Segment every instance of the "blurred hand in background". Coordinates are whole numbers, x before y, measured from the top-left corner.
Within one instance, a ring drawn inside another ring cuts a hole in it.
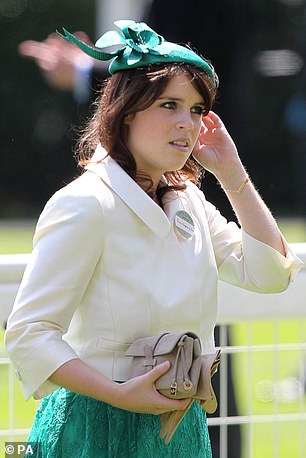
[[[88,65],[91,58],[85,55],[78,47],[64,39],[56,33],[51,33],[45,40],[41,41],[28,40],[21,43],[18,48],[19,53],[23,56],[34,60],[38,66],[49,85],[60,90],[68,91],[72,90],[74,83],[74,76],[76,67],[81,64],[86,60]],[[78,31],[73,33],[80,39],[89,44],[93,44],[85,32]]]

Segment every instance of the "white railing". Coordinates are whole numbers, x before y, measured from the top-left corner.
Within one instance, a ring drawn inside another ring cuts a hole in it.
[[[243,458],[288,458],[306,458],[306,408],[305,395],[306,383],[305,379],[306,361],[306,244],[290,244],[305,264],[286,292],[266,295],[253,293],[220,283],[220,299],[218,321],[220,328],[220,345],[222,349],[222,360],[219,377],[220,383],[220,415],[207,419],[211,428],[220,427],[220,458],[228,458],[227,438],[232,425],[240,425],[243,433]],[[4,324],[10,311],[28,259],[28,255],[0,255],[0,326]],[[241,414],[233,416],[228,415],[228,374],[227,367],[229,355],[245,358],[242,388],[245,384],[245,405]],[[251,400],[254,395],[254,373],[253,362],[259,354],[271,355],[271,369],[273,373],[272,379],[262,379],[257,385],[264,384],[262,396],[268,397],[272,410],[254,411]],[[14,407],[15,398],[14,379],[14,371],[7,358],[5,354],[0,359],[0,366],[8,367],[9,388],[8,427],[0,429],[0,439],[12,440],[16,437],[27,435],[30,426],[18,428],[15,420]],[[269,455],[254,454],[254,442],[259,440],[256,435],[256,425],[270,425],[272,437]],[[281,382],[279,379],[281,355],[286,353],[298,360],[297,372],[300,377]],[[280,448],[283,425],[296,425],[296,434],[292,441],[298,442],[297,451],[290,454]],[[298,336],[295,341],[279,340],[280,324],[292,320],[298,323]],[[245,341],[243,345],[228,345],[228,330],[243,323],[245,327]],[[285,411],[279,407],[279,401],[286,387],[280,386],[283,382],[292,385],[286,397],[295,396],[295,407],[293,411]],[[270,322],[272,342],[264,335],[261,342],[254,341],[253,331],[259,321]]]

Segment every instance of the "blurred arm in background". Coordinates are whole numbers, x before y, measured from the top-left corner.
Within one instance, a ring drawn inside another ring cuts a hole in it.
[[[90,102],[92,98],[92,90],[95,85],[94,80],[102,81],[107,75],[107,67],[104,62],[99,63],[85,54],[76,46],[64,40],[56,33],[52,33],[43,41],[28,40],[21,43],[18,48],[19,53],[24,57],[29,58],[34,60],[41,71],[44,78],[49,85],[56,89],[64,91],[72,91],[77,102],[84,103]],[[75,34],[78,38],[92,45],[93,44],[86,33],[78,30]]]

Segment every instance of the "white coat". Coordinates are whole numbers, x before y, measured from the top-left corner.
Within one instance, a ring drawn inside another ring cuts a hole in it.
[[[56,193],[47,204],[39,219],[34,238],[34,249],[23,278],[6,331],[6,348],[20,379],[25,397],[42,398],[58,387],[47,379],[60,366],[71,359],[79,358],[112,380],[120,381],[127,380],[130,360],[123,355],[129,344],[138,337],[158,334],[163,331],[194,331],[200,335],[204,353],[214,352],[213,332],[217,314],[217,278],[254,291],[274,293],[286,289],[301,263],[286,243],[286,257],[240,230],[234,223],[228,223],[210,203],[196,186],[189,183],[185,192],[172,192],[165,197],[164,211],[132,180],[114,160],[109,157],[97,163],[104,151],[99,146],[92,161],[84,174]],[[185,210],[193,219],[195,226],[193,237],[185,240],[174,228],[175,213],[179,210]]]

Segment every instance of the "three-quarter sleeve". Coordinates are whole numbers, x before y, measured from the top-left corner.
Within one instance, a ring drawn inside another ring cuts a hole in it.
[[[32,395],[38,399],[41,393],[51,392],[56,388],[48,379],[53,372],[67,361],[77,358],[77,353],[62,339],[89,283],[103,249],[103,215],[100,202],[92,196],[78,195],[68,186],[54,195],[47,204],[39,219],[34,237],[33,251],[23,277],[8,324],[5,339],[7,351],[15,367],[26,399]]]
[[[283,236],[282,238],[286,253],[285,257],[272,247],[256,239],[248,234],[235,223],[227,221],[210,203],[206,202],[205,204],[211,238],[220,279],[226,282],[245,289],[262,293],[273,293],[280,292],[286,289],[294,278],[296,274],[302,266],[302,262],[296,255]]]

